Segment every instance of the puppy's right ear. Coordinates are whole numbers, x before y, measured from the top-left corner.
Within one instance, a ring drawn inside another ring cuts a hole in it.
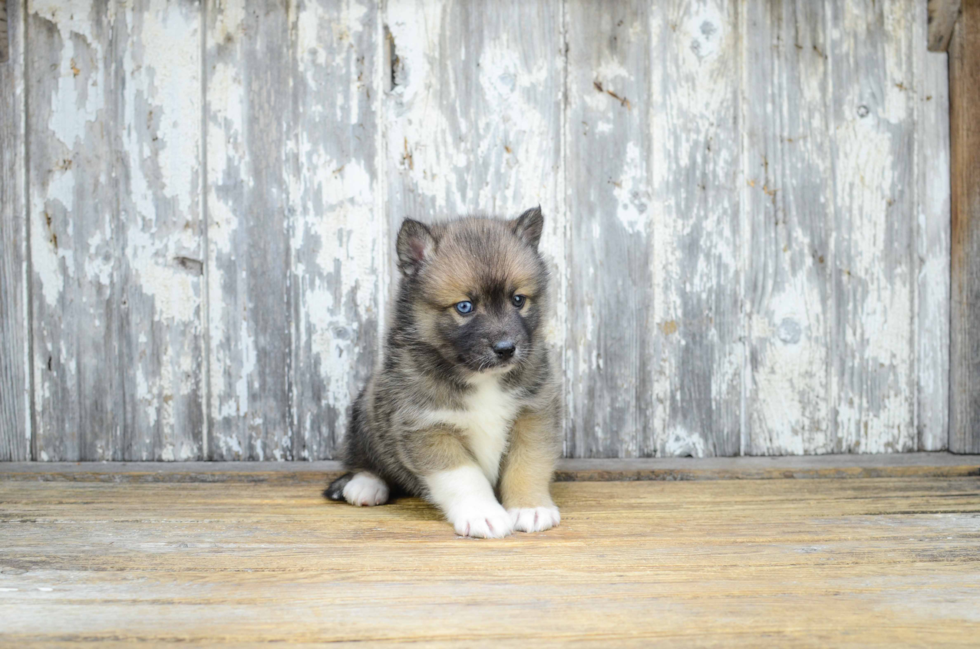
[[[414,275],[431,256],[435,252],[436,242],[427,226],[417,221],[406,218],[401,225],[397,239],[398,268],[405,277]]]

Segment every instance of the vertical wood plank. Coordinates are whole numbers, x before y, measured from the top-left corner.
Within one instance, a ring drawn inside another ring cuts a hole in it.
[[[30,217],[33,282],[35,404],[37,460],[121,460],[121,439],[125,405],[119,372],[120,322],[119,268],[115,234],[117,212],[112,142],[116,121],[113,83],[115,60],[112,45],[113,5],[81,1],[68,3],[29,0],[27,37],[30,44],[27,67]]]
[[[830,111],[827,21],[823,4],[804,0],[785,0],[781,2],[747,2],[743,19],[743,101],[744,183],[742,188],[746,222],[745,253],[745,320],[748,356],[743,453],[749,455],[831,453],[834,443],[828,402],[829,320],[832,295],[828,261],[833,217]]]
[[[651,108],[650,4],[627,0],[599,4],[578,0],[567,3],[568,99],[566,154],[568,225],[568,318],[566,348],[568,359],[568,429],[567,454],[576,457],[633,457],[655,453],[652,430],[658,409],[652,383],[663,338],[669,329],[654,327],[652,236],[653,188],[650,164],[654,146],[648,121]]]
[[[192,2],[174,3],[52,2],[29,2],[28,38],[30,42],[28,139],[30,155],[31,238],[34,290],[34,363],[38,458],[44,460],[198,459],[200,455],[203,363],[200,318],[199,146],[200,118],[199,4]]]
[[[928,50],[938,52],[945,52],[949,45],[954,26],[959,17],[961,9],[961,0],[928,0],[927,4],[928,38]],[[922,7],[921,1],[918,7]],[[915,42],[920,43],[921,39]]]
[[[914,79],[912,60],[912,29],[916,14],[905,0],[868,0],[859,2],[831,0],[833,35],[830,49],[833,96],[835,219],[831,270],[834,275],[833,365],[831,389],[836,418],[836,452],[898,452],[914,450],[917,442],[913,414],[915,402],[912,335],[914,227],[915,219]]]
[[[289,268],[287,140],[291,131],[292,107],[289,18],[281,2],[216,2],[208,4],[205,62],[207,178],[210,405],[208,449],[211,460],[240,460],[291,459],[290,384],[292,295]]]
[[[917,451],[945,451],[948,445],[950,344],[950,159],[948,71],[947,54],[929,51],[921,45],[927,31],[933,29],[922,3],[914,3],[915,19],[913,46],[916,84],[913,90],[916,117],[915,144],[917,151],[915,174],[917,189],[915,234],[916,242],[916,288],[915,331],[917,407]]]
[[[125,408],[122,457],[129,460],[202,460],[202,436],[204,424],[203,247],[201,137],[201,4],[195,0],[135,0],[131,3],[120,3],[114,20],[115,62],[111,81],[116,118],[113,128],[114,174],[118,189],[114,241],[105,241],[105,254],[114,248],[118,259],[119,353],[118,357]]]
[[[980,203],[980,75],[980,0],[964,0],[960,19],[956,24],[950,48],[949,79],[952,201],[951,308],[951,345],[949,450],[958,453],[980,453]]]
[[[11,48],[9,29],[10,22],[16,20],[18,25],[21,7],[12,7],[10,10],[10,17],[8,20],[8,4],[13,4],[15,3],[5,2],[0,5],[0,63],[5,63],[9,60]]]
[[[31,459],[30,359],[29,352],[30,337],[27,263],[28,259],[28,238],[25,188],[24,39],[24,3],[20,0],[9,0],[0,4],[0,82],[0,461],[23,461]]]
[[[741,216],[739,200],[741,179],[739,126],[739,34],[736,4],[719,0],[694,3],[678,0],[656,4],[651,26],[652,103],[647,112],[653,140],[651,222],[654,251],[654,319],[649,328],[655,326],[664,334],[662,359],[654,378],[654,394],[659,406],[649,443],[659,455],[736,455],[740,446],[743,356],[740,276]]]
[[[546,228],[540,248],[550,264],[555,310],[545,337],[557,351],[563,344],[565,333],[565,223],[562,156],[562,102],[564,78],[564,44],[559,0],[454,3],[449,1],[391,0],[386,6],[386,23],[390,36],[392,88],[385,102],[387,211],[393,233],[405,216],[427,221],[467,214],[518,215],[523,209],[541,204]],[[394,243],[388,239],[389,267]]]
[[[384,213],[376,208],[375,197],[382,192],[378,176],[381,147],[378,117],[382,93],[378,44],[382,35],[377,4],[371,0],[299,0],[291,14],[293,104],[288,147],[291,231],[292,355],[293,458],[310,460],[332,458],[346,428],[350,405],[373,370],[378,346],[379,315],[383,306],[383,275],[388,269]]]

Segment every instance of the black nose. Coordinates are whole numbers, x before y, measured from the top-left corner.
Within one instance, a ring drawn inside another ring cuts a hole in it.
[[[516,349],[515,345],[511,340],[498,341],[492,346],[493,350],[498,357],[502,359],[507,359],[513,356]]]

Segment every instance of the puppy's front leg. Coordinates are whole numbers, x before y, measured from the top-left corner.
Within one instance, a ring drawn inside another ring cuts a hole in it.
[[[414,434],[408,453],[426,488],[428,499],[440,508],[459,535],[486,538],[500,538],[512,534],[513,528],[511,518],[495,497],[493,489],[487,478],[452,429],[435,429]]]
[[[547,413],[525,413],[516,420],[512,430],[510,447],[504,461],[500,487],[503,502],[517,531],[535,532],[549,529],[560,524],[560,514],[550,495],[550,483],[561,447],[557,435],[557,425]]]
[[[464,536],[488,538],[500,538],[508,535],[514,530],[511,518],[497,500],[486,477],[474,462],[426,475],[424,479],[432,501],[441,508],[457,533]]]

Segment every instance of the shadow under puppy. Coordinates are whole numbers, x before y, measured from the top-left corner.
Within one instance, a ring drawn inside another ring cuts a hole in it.
[[[469,217],[430,226],[406,218],[397,238],[398,265],[402,275],[381,369],[372,376],[354,404],[344,448],[344,461],[350,472],[333,482],[324,493],[331,500],[344,500],[353,505],[379,505],[387,502],[392,487],[426,499],[440,508],[459,535],[490,538],[503,537],[514,531],[537,532],[559,525],[560,517],[548,489],[561,447],[558,424],[559,395],[542,335],[542,323],[548,311],[547,269],[537,249],[544,225],[539,207],[511,220]]]

